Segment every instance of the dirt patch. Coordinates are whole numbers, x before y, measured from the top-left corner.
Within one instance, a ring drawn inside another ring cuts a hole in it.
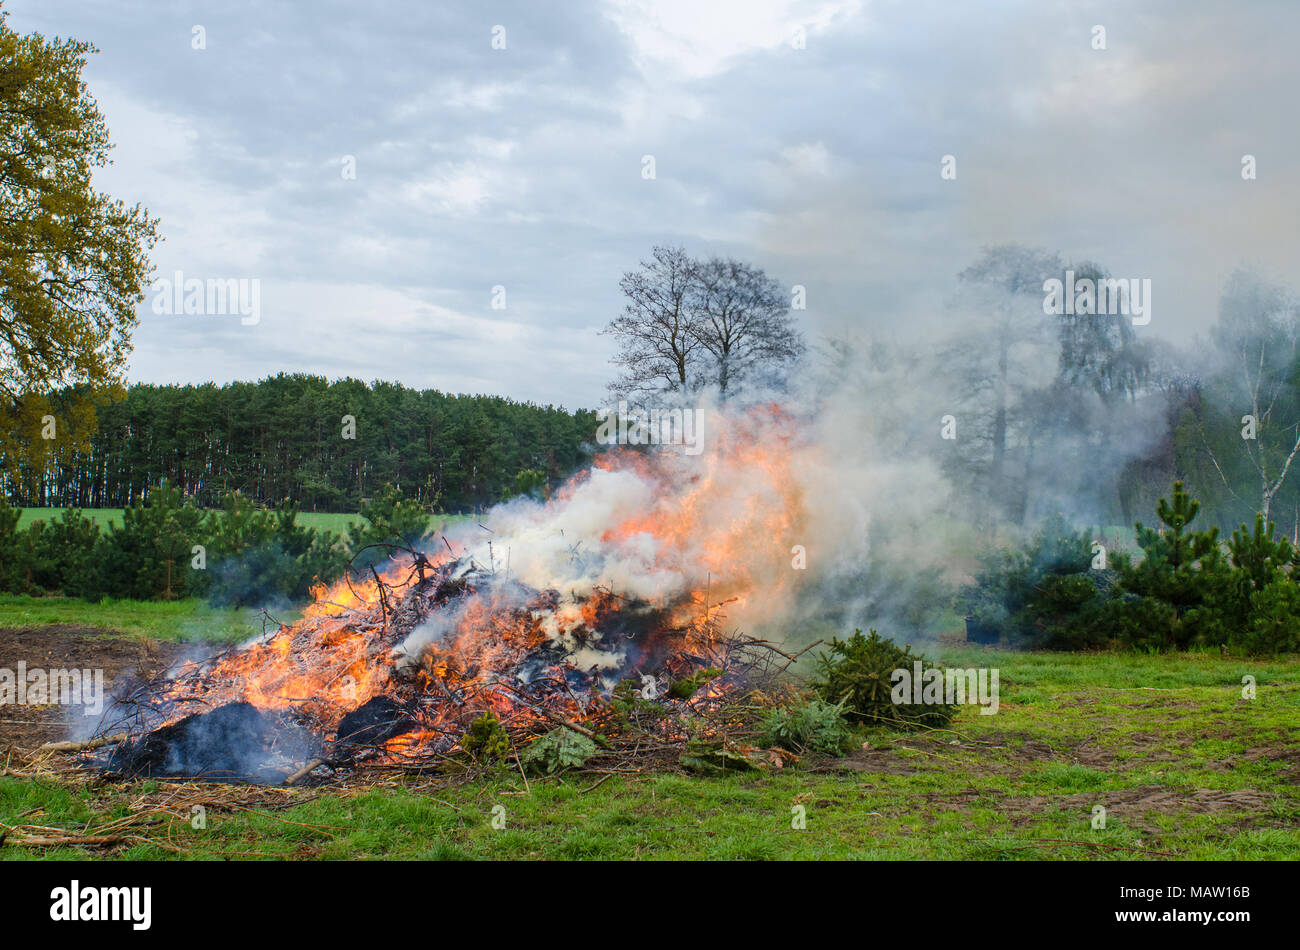
[[[991,808],[1019,822],[1031,823],[1041,819],[1049,809],[1077,812],[1081,818],[1091,817],[1093,806],[1104,805],[1110,817],[1122,819],[1126,825],[1153,834],[1162,831],[1147,817],[1153,814],[1214,814],[1222,812],[1240,812],[1258,817],[1277,796],[1252,789],[1227,791],[1204,789],[1193,790],[1171,789],[1160,786],[1144,786],[1137,788],[1079,793],[1059,796],[1041,795],[1026,797],[1009,796],[1000,791],[932,792],[916,796],[927,805],[966,814],[979,807]]]
[[[1131,768],[1142,762],[1156,763],[1178,760],[1193,743],[1192,738],[1146,733],[1135,733],[1124,738],[1122,746],[1110,741],[1103,744],[1101,732],[1080,739],[1062,738],[1050,743],[1026,733],[1008,733],[1000,735],[988,748],[1013,768],[1020,765],[1052,761],[1077,764],[1106,771],[1116,767],[1118,752],[1136,751],[1138,754],[1122,763],[1122,768]],[[1177,749],[1166,748],[1172,743]]]
[[[906,756],[888,747],[873,747],[865,749],[858,749],[847,756],[836,758],[819,758],[807,764],[807,771],[856,772],[890,774],[910,774],[916,771],[915,756]]]
[[[1104,805],[1110,817],[1121,818],[1128,826],[1156,834],[1160,829],[1145,817],[1151,814],[1215,814],[1226,811],[1233,811],[1257,814],[1264,811],[1276,796],[1253,789],[1225,790],[1199,789],[1194,790],[1170,789],[1160,786],[1143,786],[1127,789],[1080,793],[1064,796],[1033,796],[1025,798],[1010,797],[999,803],[999,808],[1017,817],[1040,815],[1047,809],[1054,807],[1065,811],[1076,810],[1087,816],[1095,805]]]
[[[1284,763],[1294,766],[1300,766],[1300,746],[1274,746],[1249,749],[1240,755],[1243,761],[1250,762],[1266,761]]]
[[[1186,757],[1194,741],[1191,737],[1139,732],[1121,737],[1121,742],[1106,748],[1091,746],[1081,746],[1077,751],[1077,761],[1086,765],[1100,765],[1108,763],[1116,758],[1115,751],[1137,753],[1131,758],[1125,759],[1125,767],[1129,767],[1138,762],[1148,762],[1153,763],[1175,761]]]
[[[1254,764],[1260,762],[1271,763],[1281,765],[1280,774],[1290,784],[1300,784],[1300,746],[1291,745],[1289,746],[1273,746],[1250,748],[1238,757],[1241,762]],[[1224,772],[1235,768],[1237,763],[1233,758],[1219,764]]]
[[[855,751],[844,758],[817,760],[814,770],[898,774],[912,774],[925,759],[946,760],[978,766],[981,771],[1022,774],[1027,766],[1049,761],[1074,762],[1092,766],[1108,765],[1114,758],[1109,750],[1095,746],[1095,736],[1084,740],[1062,740],[1052,745],[1026,732],[1009,732],[997,736],[997,742],[984,738],[975,743],[915,735],[902,738],[893,743]]]
[[[53,625],[44,627],[0,628],[0,668],[17,671],[20,660],[29,669],[79,669],[102,670],[106,689],[131,677],[152,677],[163,673],[194,647],[190,645],[139,638],[124,637],[101,629],[68,625]],[[29,748],[65,737],[68,708],[53,705],[39,706],[6,704],[0,707],[0,749],[12,745]]]
[[[1010,752],[1013,759],[1025,761],[1036,762],[1053,759],[1061,758],[1064,753],[1046,742],[1041,740],[1028,740],[1023,742],[1018,746],[1013,748],[1003,747]]]
[[[1049,761],[1074,762],[1091,766],[1102,766],[1110,763],[1113,758],[1111,751],[1095,745],[1096,735],[1081,740],[1063,739],[1050,743],[1028,732],[1018,731],[1009,731],[986,738],[984,747],[991,754],[990,762],[1009,768],[1016,772],[1022,771],[1021,766]]]

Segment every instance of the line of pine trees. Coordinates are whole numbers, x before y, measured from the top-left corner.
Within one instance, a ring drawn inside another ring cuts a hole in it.
[[[122,398],[100,405],[93,420],[62,413],[62,403],[78,404],[71,392],[44,397],[49,404],[20,415],[31,420],[30,431],[19,432],[21,449],[0,460],[0,494],[19,507],[117,508],[127,506],[166,480],[200,508],[218,507],[231,491],[262,507],[294,502],[304,511],[358,511],[363,502],[389,483],[429,510],[470,511],[566,476],[584,460],[584,448],[596,431],[595,413],[513,401],[502,397],[453,395],[388,383],[282,374],[251,383],[184,385],[133,385]]]
[[[217,604],[256,605],[305,599],[313,586],[338,580],[351,561],[358,568],[383,560],[391,551],[383,542],[425,546],[430,540],[430,515],[416,500],[404,498],[397,488],[386,485],[362,506],[361,517],[350,524],[346,535],[299,524],[297,503],[282,502],[272,510],[260,507],[237,492],[227,492],[217,509],[203,509],[165,481],[144,500],[124,508],[122,522],[103,528],[79,509],[67,509],[51,521],[38,520],[19,530],[20,511],[0,501],[0,591],[38,595],[53,592],[94,600],[106,597],[153,600],[201,596]]]
[[[1136,542],[1142,557],[1119,551],[1107,560],[1088,531],[1076,531],[1060,516],[1048,519],[1035,537],[1022,547],[990,551],[981,557],[981,570],[959,599],[974,630],[1012,644],[1035,649],[1092,649],[1115,643],[1149,651],[1218,647],[1250,654],[1272,654],[1300,651],[1300,550],[1257,513],[1253,527],[1243,524],[1225,541],[1215,526],[1193,527],[1202,506],[1176,481],[1170,499],[1160,498],[1157,509],[1160,527],[1135,524]]]

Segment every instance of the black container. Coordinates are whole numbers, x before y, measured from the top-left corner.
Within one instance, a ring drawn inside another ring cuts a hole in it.
[[[980,624],[976,618],[969,616],[965,618],[967,642],[979,644],[994,644],[1000,641],[1000,633],[997,628]]]

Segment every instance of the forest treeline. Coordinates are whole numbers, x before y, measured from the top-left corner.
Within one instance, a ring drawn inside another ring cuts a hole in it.
[[[75,401],[75,394],[63,392],[47,397],[48,406],[27,408],[26,451],[14,453],[0,474],[0,490],[12,505],[23,507],[117,508],[145,496],[165,479],[200,507],[215,507],[232,491],[257,504],[272,506],[288,500],[306,511],[358,511],[365,500],[389,484],[430,511],[465,512],[535,489],[570,473],[585,457],[583,446],[595,437],[595,414],[489,396],[454,395],[388,383],[282,373],[256,382],[189,385],[133,385],[115,400],[101,402],[90,420],[61,410],[61,401]]]

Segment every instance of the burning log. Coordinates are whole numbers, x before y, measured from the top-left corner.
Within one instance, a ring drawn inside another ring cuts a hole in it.
[[[379,745],[390,739],[418,728],[418,723],[401,704],[388,696],[382,695],[373,698],[343,717],[338,727],[336,743],[341,748]]]

